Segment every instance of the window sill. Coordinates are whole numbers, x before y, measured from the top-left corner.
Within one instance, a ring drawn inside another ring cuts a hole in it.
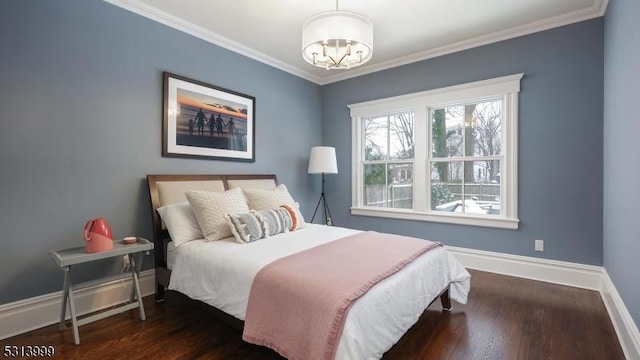
[[[464,225],[496,228],[517,230],[519,225],[519,219],[499,218],[490,218],[481,216],[467,215],[435,214],[402,209],[361,208],[357,207],[351,207],[351,215],[379,217],[397,219],[424,221]]]

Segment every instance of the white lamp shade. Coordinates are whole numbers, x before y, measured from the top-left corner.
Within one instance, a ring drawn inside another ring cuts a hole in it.
[[[325,173],[335,174],[338,173],[337,166],[336,156],[334,147],[322,146],[316,146],[311,149],[309,162],[308,173],[312,174]]]
[[[335,10],[324,12],[309,18],[303,26],[302,39],[302,54],[304,59],[311,64],[329,69],[346,69],[362,65],[371,59],[373,51],[373,23],[362,15],[352,12]]]

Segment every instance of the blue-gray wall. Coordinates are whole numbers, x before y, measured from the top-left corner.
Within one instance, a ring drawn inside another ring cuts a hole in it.
[[[339,82],[322,87],[323,143],[337,148],[339,174],[327,177],[327,193],[336,225],[397,233],[443,241],[449,245],[596,265],[602,265],[602,166],[603,58],[603,19],[592,20],[452,54]],[[476,81],[521,72],[526,73],[521,83],[519,128],[519,209],[520,227],[517,231],[424,222],[407,221],[349,215],[351,184],[351,126],[348,104]],[[534,252],[534,239],[545,239],[545,253]]]
[[[604,214],[605,265],[637,321],[638,290],[627,270],[639,266],[629,257],[638,252],[638,231],[631,226],[639,192],[631,183],[639,170],[630,157],[639,145],[630,138],[638,126],[631,108],[632,76],[637,76],[638,46],[625,41],[627,34],[639,32],[631,17],[639,10],[632,0],[612,0],[607,18],[607,97],[603,95],[604,60],[604,26],[601,18],[477,48],[321,87],[97,0],[14,0],[5,2],[0,13],[0,190],[0,265],[0,304],[60,290],[62,273],[47,259],[47,250],[83,244],[79,234],[87,218],[102,216],[109,220],[117,237],[132,234],[151,237],[150,213],[144,176],[150,173],[276,173],[303,205],[304,214],[309,216],[317,198],[318,177],[305,174],[309,147],[320,143],[337,147],[340,174],[327,177],[327,190],[334,219],[338,225],[406,234],[441,240],[451,245],[598,265],[603,263],[603,219]],[[347,104],[490,78],[524,71],[520,101],[520,227],[518,231],[350,216],[350,122]],[[161,157],[162,71],[169,71],[257,97],[256,160],[254,164]],[[117,270],[118,262],[109,262],[85,269],[81,279]],[[606,181],[603,215],[603,96],[606,101],[605,132]],[[545,253],[533,252],[533,239],[545,239]]]
[[[640,119],[638,87],[640,83],[640,27],[639,19],[640,4],[637,0],[612,0],[609,4],[605,19],[604,114],[604,265],[636,324],[640,324],[640,262],[638,258],[640,251],[640,228],[638,224],[640,197],[640,162],[638,158],[640,151]]]
[[[151,173],[276,173],[303,205],[304,215],[309,214],[316,199],[315,178],[305,173],[310,146],[321,144],[320,87],[314,84],[149,20],[98,0],[12,0],[3,2],[0,14],[0,283],[0,304],[61,290],[62,274],[47,257],[47,250],[83,245],[82,228],[89,218],[103,216],[109,221],[116,237],[135,234],[151,238],[149,199],[144,177]],[[168,158],[161,157],[162,101],[162,71],[168,71],[256,97],[256,163],[246,163]],[[116,270],[120,263],[107,262],[76,274],[80,280]]]

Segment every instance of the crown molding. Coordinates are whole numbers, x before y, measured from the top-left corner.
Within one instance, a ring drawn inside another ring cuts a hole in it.
[[[190,23],[180,18],[150,6],[138,0],[102,0],[108,3],[145,17],[162,24],[191,35],[213,44],[273,67],[320,85],[324,85],[392,68],[457,52],[542,31],[600,17],[605,14],[609,0],[594,0],[593,5],[589,8],[526,24],[427,50],[396,58],[379,63],[363,66],[326,77],[320,77],[302,69],[291,65],[244,45],[198,26]]]
[[[321,83],[321,78],[308,72],[267,55],[242,44],[225,37],[163,11],[137,0],[102,0],[108,3],[172,28],[231,51],[263,63],[267,65],[294,75],[317,84]]]
[[[324,85],[396,67],[437,57],[518,37],[567,25],[599,17],[604,16],[609,0],[595,0],[593,5],[589,8],[534,22],[507,29],[427,50],[396,58],[379,63],[364,66],[321,79],[320,85]]]

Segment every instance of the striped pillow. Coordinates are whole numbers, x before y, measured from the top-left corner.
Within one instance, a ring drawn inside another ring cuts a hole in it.
[[[238,243],[249,243],[263,238],[266,236],[262,225],[253,211],[252,212],[232,215],[226,213],[225,217],[233,236]]]
[[[284,206],[277,209],[253,210],[248,213],[234,214],[227,214],[225,217],[232,233],[235,239],[238,243],[248,243],[277,234],[295,230],[297,223],[294,212]]]
[[[290,213],[287,209],[281,207],[277,209],[271,209],[255,211],[256,215],[261,223],[266,236],[269,236],[281,233],[290,231],[292,227],[293,223]]]

